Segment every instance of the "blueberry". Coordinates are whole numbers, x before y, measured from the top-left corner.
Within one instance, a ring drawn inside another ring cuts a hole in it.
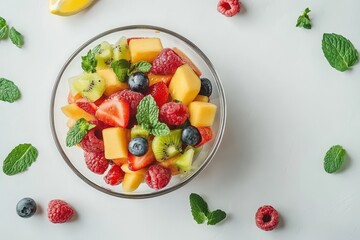
[[[37,209],[36,204],[34,200],[30,198],[23,198],[17,203],[16,210],[18,215],[23,218],[28,218],[34,215]]]
[[[208,96],[209,97],[212,93],[212,85],[209,79],[205,78],[201,78],[200,81],[201,79],[201,88],[199,94],[200,95]]]
[[[149,86],[149,82],[148,78],[144,73],[140,72],[135,72],[128,78],[128,82],[130,89],[136,92],[144,93],[148,88]]]
[[[128,149],[130,153],[136,156],[141,156],[145,154],[148,150],[148,143],[146,139],[142,137],[135,137],[129,142]]]
[[[181,137],[183,143],[187,145],[194,146],[200,142],[201,138],[200,131],[199,133],[198,129],[192,126],[187,126],[182,130]]]

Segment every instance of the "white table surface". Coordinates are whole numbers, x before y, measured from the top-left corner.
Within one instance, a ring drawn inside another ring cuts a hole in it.
[[[0,172],[0,239],[195,239],[266,239],[270,240],[337,239],[358,240],[360,236],[359,212],[360,192],[359,188],[360,176],[360,63],[346,73],[338,72],[329,66],[320,48],[323,32],[335,32],[347,37],[360,49],[359,13],[360,2],[355,0],[330,1],[242,0],[246,10],[232,18],[226,18],[216,11],[217,0],[187,0],[179,1],[141,0],[131,1],[99,0],[90,10],[71,17],[61,17],[49,14],[46,0],[0,0],[0,15],[25,35],[24,49],[18,49],[9,42],[0,41],[0,75],[17,83],[22,93],[22,99],[14,104],[0,103],[1,160],[19,143],[31,142],[39,151],[39,157],[27,172],[10,177]],[[112,28],[131,24],[145,24],[161,26],[177,32],[194,42],[211,59],[221,78],[227,95],[228,109],[227,127],[221,147],[208,167],[190,183],[175,192],[156,198],[141,200],[132,200],[116,198],[97,191],[86,184],[73,173],[58,153],[52,138],[49,121],[49,104],[52,88],[60,68],[74,50],[88,39],[99,33]],[[207,200],[211,209],[221,208],[229,214],[227,220],[217,226],[197,225],[191,216],[188,198],[191,192],[199,193]],[[64,199],[75,207],[78,217],[71,223],[55,225],[47,221],[46,208],[48,201],[55,198]],[[281,225],[276,231],[264,232],[256,227],[254,217],[257,208],[265,203],[273,206],[281,213]],[[340,173],[329,175],[323,169],[323,158],[326,151],[334,144],[343,145],[348,154],[346,166]],[[37,201],[40,211],[31,219],[21,219],[15,212],[16,202],[27,195]],[[310,7],[313,29],[305,30],[294,27],[297,17],[306,7]]]

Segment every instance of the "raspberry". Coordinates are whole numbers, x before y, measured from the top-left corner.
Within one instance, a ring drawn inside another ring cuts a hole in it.
[[[155,84],[151,86],[150,86],[146,93],[146,94],[150,94],[154,99],[156,103],[159,108],[167,102],[169,93],[168,89],[165,83],[163,82],[159,82]]]
[[[184,62],[172,49],[168,48],[164,48],[160,53],[154,60],[152,64],[151,72],[155,74],[164,75],[169,75],[174,74],[177,68],[184,64]]]
[[[169,182],[171,178],[171,172],[169,169],[159,165],[154,165],[150,166],[146,173],[145,180],[147,184],[150,188],[157,189],[161,189],[165,187]]]
[[[142,99],[143,99],[144,95],[138,92],[136,92],[127,89],[120,92],[115,93],[110,96],[109,99],[123,99],[127,101],[129,103],[130,107],[130,115],[131,117],[136,115],[137,113],[137,107]]]
[[[240,0],[220,0],[217,6],[217,10],[224,15],[228,17],[231,17],[238,13],[240,11],[241,5],[239,1]]]
[[[48,210],[47,208],[48,214],[48,219],[53,223],[64,223],[71,219],[73,217],[74,213],[74,211],[72,207],[66,202],[62,200],[56,199],[55,200],[51,200],[48,205]]]
[[[276,228],[279,222],[279,215],[277,211],[271,206],[267,205],[260,207],[256,213],[256,225],[261,229],[265,231],[270,231]]]
[[[103,174],[106,170],[108,168],[109,162],[105,157],[103,152],[85,152],[84,155],[86,164],[89,169],[93,172],[97,174]]]
[[[160,110],[159,117],[160,120],[168,125],[178,126],[183,124],[187,119],[189,117],[189,113],[187,108],[184,104],[180,103],[172,102],[168,102],[163,105]]]
[[[122,170],[120,166],[114,164],[110,169],[104,178],[105,182],[110,185],[117,185],[122,182],[125,174],[123,170]]]
[[[95,133],[96,129],[94,128],[95,129],[91,129],[84,137],[80,143],[80,145],[85,152],[103,152],[104,150],[104,145],[103,140],[99,139],[99,135],[98,137]]]

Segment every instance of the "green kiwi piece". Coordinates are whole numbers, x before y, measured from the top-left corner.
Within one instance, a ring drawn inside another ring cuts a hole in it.
[[[131,57],[130,56],[130,52],[129,47],[127,42],[127,38],[123,36],[115,43],[113,51],[113,57],[114,61],[115,61],[123,59],[129,61],[130,61]]]
[[[106,86],[105,81],[96,73],[83,73],[83,74],[74,80],[73,81],[72,86],[76,91],[80,92],[81,95],[86,98],[90,101],[93,102],[99,99],[103,94],[105,90]]]
[[[192,148],[190,148],[187,150],[175,160],[175,163],[180,170],[182,172],[186,172],[190,170],[192,165],[193,158],[195,153],[195,150]]]
[[[154,154],[157,161],[163,161],[176,155],[182,151],[181,130],[174,130],[169,132],[169,134],[161,136],[155,136],[152,143],[152,149]]]
[[[148,139],[149,135],[148,131],[144,129],[139,125],[135,125],[131,130],[131,139],[135,138],[136,137],[142,137],[146,139]]]
[[[95,55],[95,59],[97,60],[96,70],[103,69],[110,68],[110,66],[113,60],[113,48],[111,44],[105,41],[101,43],[100,46],[99,50],[97,51]]]
[[[194,151],[194,155],[199,154],[201,152],[202,148],[203,147],[198,147],[196,148],[189,145],[185,148],[184,152],[188,151],[186,150],[193,149]]]
[[[80,92],[74,87],[74,82],[78,80],[77,79],[81,78],[83,74],[69,78],[68,83],[69,81],[69,86],[71,94],[74,96],[78,93]]]

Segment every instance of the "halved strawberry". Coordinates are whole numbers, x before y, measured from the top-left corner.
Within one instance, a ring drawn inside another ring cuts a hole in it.
[[[75,101],[76,105],[88,113],[92,115],[95,115],[95,111],[96,112],[98,108],[96,104],[95,106],[95,103],[89,101],[89,100],[85,98],[81,98]]]
[[[155,161],[155,157],[153,153],[152,149],[150,146],[147,152],[145,155],[141,156],[136,156],[130,153],[128,155],[128,165],[130,170],[132,171],[136,171],[146,167],[153,163]],[[151,146],[151,143],[148,145]]]
[[[210,141],[213,137],[213,132],[211,128],[209,127],[199,127],[197,128],[199,131],[201,136],[201,140],[200,143],[195,146],[195,147],[199,147]]]
[[[156,103],[159,108],[167,102],[169,93],[168,89],[165,83],[163,82],[159,82],[155,84],[151,86],[150,86],[146,93],[146,95],[151,95],[154,99]]]
[[[99,106],[108,98],[104,95],[102,95],[99,99],[94,102],[94,104],[97,106]]]
[[[126,128],[129,122],[130,114],[130,109],[129,104],[126,100],[120,99],[109,99],[105,101],[98,107],[98,109],[95,115],[97,119],[111,126],[118,127]]]

